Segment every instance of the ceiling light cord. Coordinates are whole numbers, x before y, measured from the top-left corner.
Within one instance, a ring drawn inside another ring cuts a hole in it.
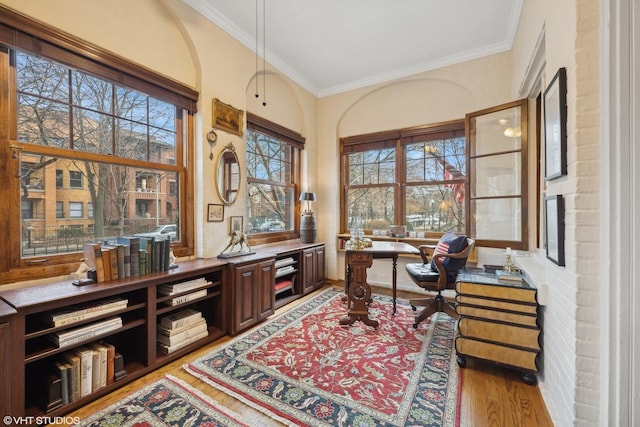
[[[263,0],[263,100],[262,105],[265,106],[267,105],[266,98],[266,4],[265,0]]]
[[[255,57],[255,98],[259,98],[258,87],[258,76],[259,60],[258,37],[258,20],[259,22],[258,13],[258,0],[255,0]]]

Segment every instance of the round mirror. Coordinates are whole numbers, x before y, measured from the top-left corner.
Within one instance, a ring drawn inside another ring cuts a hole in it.
[[[219,197],[225,204],[230,205],[234,203],[237,198],[241,179],[239,161],[232,143],[229,143],[219,155],[217,160],[215,176],[216,180],[216,187]]]

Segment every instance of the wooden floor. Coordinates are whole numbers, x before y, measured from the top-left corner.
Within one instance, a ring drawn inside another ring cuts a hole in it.
[[[525,426],[540,427],[553,426],[537,386],[531,386],[523,383],[518,373],[485,363],[481,363],[468,359],[466,368],[462,370],[461,415],[461,427],[503,427]],[[282,425],[243,403],[215,389],[183,371],[182,365],[199,357],[229,341],[230,337],[224,337],[216,342],[195,351],[117,390],[110,394],[83,407],[67,416],[85,418],[166,374],[170,374],[181,379],[207,394],[218,402],[243,416],[253,427]],[[301,299],[278,310],[276,314],[289,309],[305,299]],[[399,292],[398,297],[410,296]],[[375,288],[374,292],[387,292]]]

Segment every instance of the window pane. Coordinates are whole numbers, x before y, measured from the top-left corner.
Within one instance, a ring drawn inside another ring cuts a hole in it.
[[[419,231],[430,231],[443,232],[447,231],[464,232],[465,228],[464,189],[464,183],[454,183],[450,184],[415,186],[406,187],[406,198],[405,202],[406,210],[406,224],[408,230]]]
[[[35,95],[39,97],[68,103],[69,91],[69,69],[63,65],[52,62],[40,57],[17,51],[16,56],[17,82],[17,88],[18,92]]]
[[[520,198],[501,198],[503,199],[471,200],[472,210],[470,211],[475,212],[475,222],[472,220],[473,235],[480,239],[518,241],[522,239],[521,218],[522,214]]]
[[[100,240],[143,232],[148,232],[158,225],[179,224],[179,178],[177,173],[153,169],[145,169],[21,153],[22,178],[18,181],[20,186],[22,221],[22,257],[28,257],[81,251],[84,241]],[[57,186],[57,170],[69,177],[69,186],[61,188]],[[41,188],[33,188],[30,183],[36,180],[42,183]]]
[[[36,97],[20,94],[18,97],[18,139],[22,142],[26,142],[40,145],[66,148],[70,148],[69,137],[69,113],[67,105]]]
[[[349,227],[351,226],[354,218],[359,218],[364,227],[368,229],[388,229],[390,225],[394,224],[394,186],[384,187],[358,188],[349,190],[347,196],[348,222]]]
[[[111,83],[104,80],[73,69],[72,74],[72,94],[73,104],[84,109],[108,114],[112,114],[112,101],[113,97],[111,92],[113,87]]]
[[[472,197],[486,197],[519,195],[521,192],[520,178],[521,174],[521,152],[484,157],[473,159],[471,161],[475,171],[475,193]]]
[[[472,118],[472,126],[475,130],[475,139],[483,142],[474,146],[475,151],[472,155],[482,155],[505,151],[517,150],[521,150],[521,111],[519,106],[486,114]]]
[[[293,230],[293,220],[292,215],[294,203],[293,196],[293,189],[289,187],[266,184],[249,183],[248,188],[249,193],[248,202],[248,233],[275,232],[289,230]]]

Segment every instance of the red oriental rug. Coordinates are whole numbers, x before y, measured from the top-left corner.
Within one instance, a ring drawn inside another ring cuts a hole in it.
[[[162,427],[189,426],[212,427],[247,427],[251,426],[242,417],[204,395],[198,390],[177,378],[168,375],[148,385],[105,409],[73,426],[117,427]]]
[[[293,426],[459,426],[459,374],[454,347],[455,321],[444,314],[436,314],[413,329],[414,313],[406,301],[399,300],[396,316],[392,315],[392,301],[390,297],[374,295],[369,311],[371,317],[381,322],[376,330],[358,321],[350,326],[340,326],[339,319],[347,313],[340,292],[328,290],[257,327],[210,353],[184,366],[187,371],[219,389],[255,407],[274,419]]]

